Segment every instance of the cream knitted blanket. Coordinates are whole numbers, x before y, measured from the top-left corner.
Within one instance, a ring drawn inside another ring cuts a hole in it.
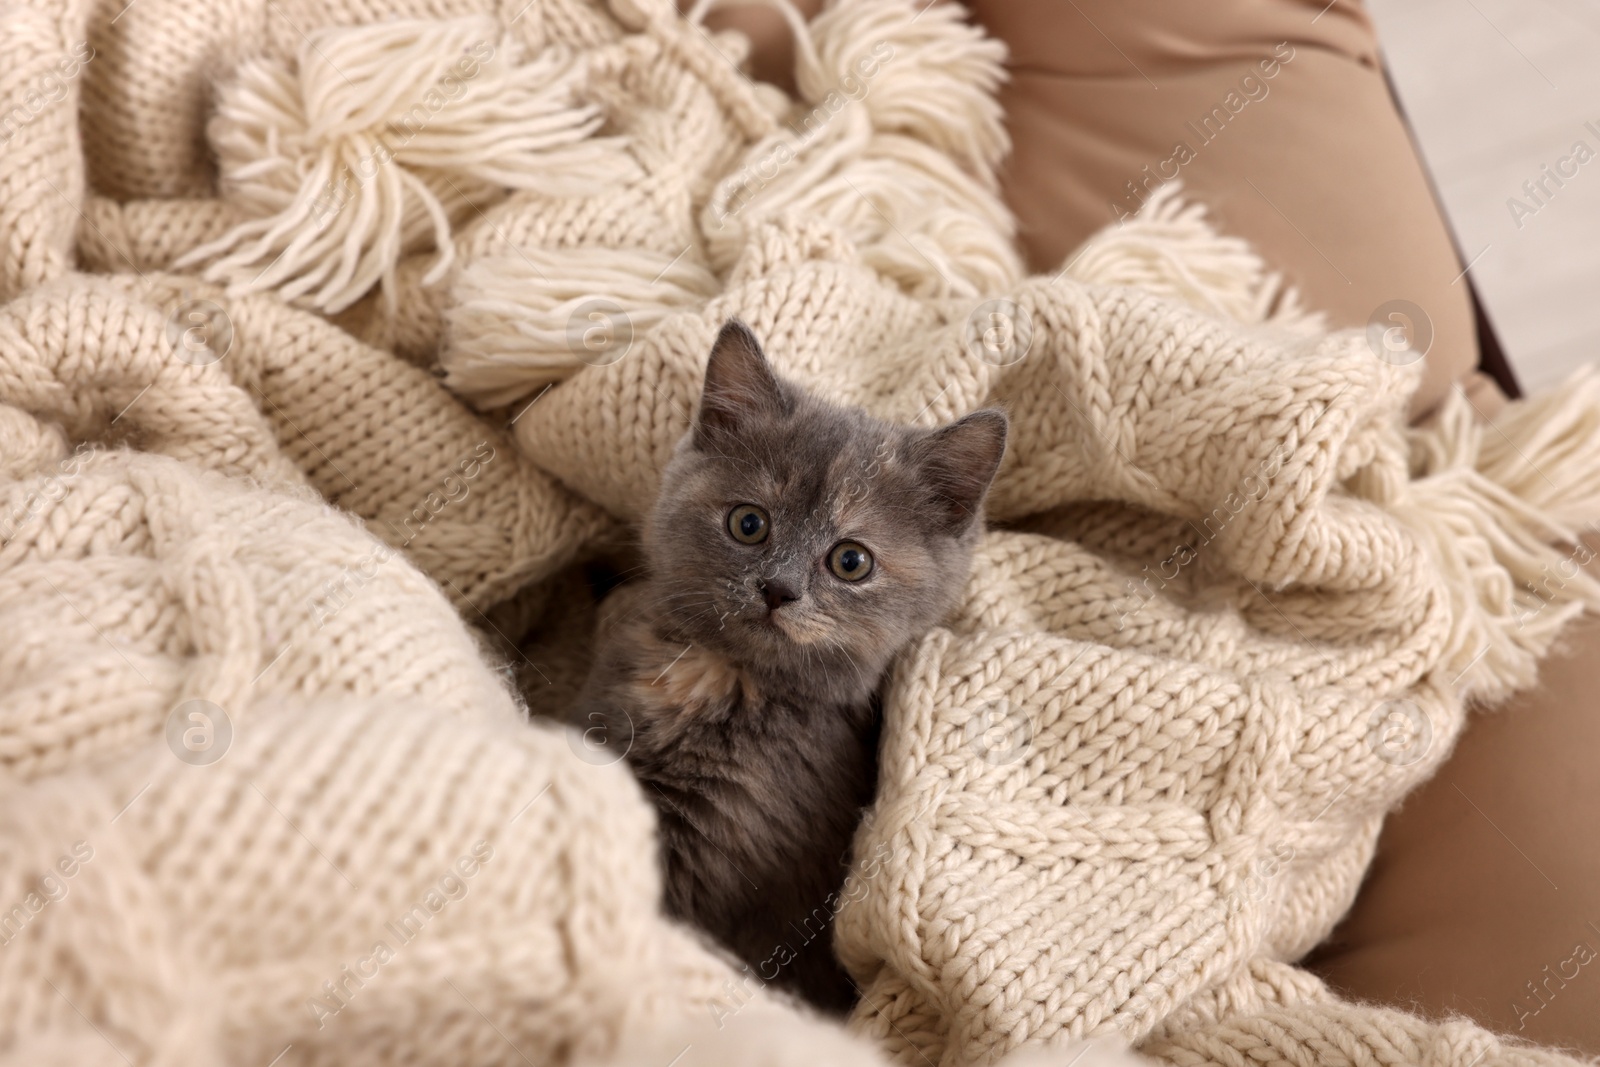
[[[838,5],[799,33],[798,102],[740,75],[741,40],[710,35],[659,0],[25,0],[0,7],[0,937],[0,1060],[20,1064],[990,1063],[1016,1050],[1106,1034],[1175,1064],[1336,1063],[1469,1067],[1568,1062],[1474,1028],[1341,1002],[1294,964],[1350,905],[1385,811],[1444,759],[1471,697],[1492,700],[1527,682],[1563,623],[1600,592],[1562,568],[1565,542],[1600,516],[1600,390],[1590,378],[1482,427],[1458,398],[1425,430],[1401,428],[1416,369],[1360,335],[1322,333],[1248,251],[1169,198],[1086,246],[1054,277],[1023,278],[992,176],[1006,145],[994,99],[1001,54],[946,7],[873,0]],[[900,663],[888,693],[880,795],[857,840],[858,865],[838,907],[837,947],[864,992],[847,1030],[805,1016],[658,913],[649,810],[617,756],[525,718],[506,676],[519,672],[536,713],[582,668],[570,568],[624,534],[691,415],[710,336],[733,313],[751,322],[782,371],[837,398],[924,425],[1002,401],[1016,427],[965,606]],[[556,637],[509,651],[514,619],[557,619]]]

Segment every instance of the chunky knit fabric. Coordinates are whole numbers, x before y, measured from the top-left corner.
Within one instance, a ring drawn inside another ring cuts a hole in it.
[[[1102,1035],[1174,1064],[1335,1063],[1465,1066],[1570,1062],[1472,1027],[1342,1002],[1293,964],[1334,925],[1356,892],[1384,813],[1446,756],[1469,697],[1491,700],[1527,683],[1566,619],[1600,597],[1560,546],[1600,516],[1600,388],[1588,378],[1481,427],[1459,399],[1420,431],[1401,426],[1416,369],[1360,334],[1324,334],[1254,257],[1170,197],[1088,244],[1054,277],[1023,278],[992,177],[1006,145],[993,97],[1001,54],[946,6],[859,0],[800,28],[797,102],[743,78],[737,37],[712,38],[661,0],[379,0],[369,3],[29,0],[0,11],[0,1059],[20,1064],[911,1063],[1067,1062],[1051,1045]],[[1010,408],[1015,431],[964,605],[899,662],[887,693],[880,794],[859,835],[835,944],[864,994],[846,1029],[804,1015],[660,914],[649,807],[615,758],[525,717],[502,660],[483,651],[510,601],[563,611],[570,569],[639,519],[693,410],[710,337],[732,313],[751,323],[781,371],[834,398],[927,426],[996,401]]]

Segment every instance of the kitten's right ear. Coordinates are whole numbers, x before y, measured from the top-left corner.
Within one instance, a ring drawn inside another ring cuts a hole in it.
[[[742,321],[734,317],[725,323],[712,346],[707,368],[699,413],[694,426],[694,439],[697,446],[714,447],[718,439],[737,434],[752,421],[780,417],[789,413],[792,405],[772,371],[756,337]]]
[[[913,455],[935,503],[934,515],[951,531],[964,530],[981,515],[983,501],[1003,459],[1010,422],[1002,409],[987,408],[974,411],[955,422],[928,433],[914,447]]]

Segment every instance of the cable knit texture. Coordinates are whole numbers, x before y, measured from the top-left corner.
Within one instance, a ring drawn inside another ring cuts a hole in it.
[[[21,1064],[906,1063],[1068,1062],[1058,1043],[1103,1036],[1182,1067],[1280,1062],[1493,1067],[1574,1062],[1471,1026],[1342,1002],[1293,963],[1327,934],[1354,897],[1385,813],[1450,751],[1468,698],[1494,700],[1529,682],[1564,623],[1600,595],[1562,547],[1600,516],[1600,385],[1587,377],[1480,426],[1459,398],[1420,430],[1401,423],[1417,371],[1358,333],[1328,334],[1249,250],[1168,194],[1075,253],[1055,276],[1024,278],[994,174],[1007,145],[994,96],[1004,56],[951,6],[880,0],[837,4],[797,31],[797,100],[739,74],[745,42],[680,17],[665,0],[22,0],[0,12],[0,1062]],[[763,993],[758,979],[660,916],[650,810],[623,766],[527,716],[507,679],[497,607],[534,600],[564,611],[577,565],[640,519],[693,412],[711,336],[734,313],[752,324],[780,371],[833,398],[926,427],[1001,402],[1015,427],[964,604],[898,662],[886,693],[881,791],[860,832],[835,941],[864,998],[844,1029]]]

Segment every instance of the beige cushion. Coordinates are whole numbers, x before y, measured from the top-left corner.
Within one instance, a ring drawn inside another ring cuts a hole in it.
[[[1310,305],[1328,312],[1335,326],[1361,326],[1391,301],[1405,300],[1423,309],[1434,335],[1413,414],[1433,408],[1452,382],[1476,367],[1478,356],[1469,302],[1457,255],[1379,69],[1372,27],[1361,8],[1347,1],[1328,7],[1285,0],[1180,4],[1168,0],[1062,3],[1057,0],[976,0],[975,16],[1010,46],[1012,81],[1001,93],[1014,145],[1004,180],[1006,199],[1021,219],[1023,244],[1035,269],[1053,270],[1089,233],[1129,210],[1170,175],[1182,179],[1190,195],[1210,205],[1223,231],[1244,236],[1297,285]]]
[[[1589,617],[1570,634],[1565,652],[1546,661],[1539,686],[1502,707],[1478,712],[1438,775],[1415,793],[1386,823],[1377,857],[1353,911],[1311,963],[1330,984],[1347,995],[1415,1008],[1429,1015],[1465,1014],[1494,1029],[1537,1041],[1600,1055],[1600,797],[1600,678],[1600,619]]]

